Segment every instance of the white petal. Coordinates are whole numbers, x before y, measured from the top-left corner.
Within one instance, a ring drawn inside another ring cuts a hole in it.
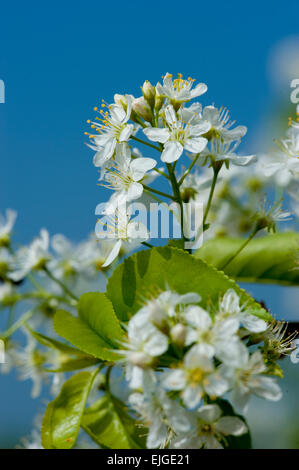
[[[211,424],[219,419],[221,415],[221,410],[218,405],[214,405],[209,405],[203,406],[197,410],[197,413],[200,418],[205,422]]]
[[[138,181],[143,178],[146,172],[152,169],[156,166],[157,163],[155,159],[149,158],[136,158],[130,165],[134,181]]]
[[[95,135],[94,139],[93,139],[96,145],[102,147],[106,145],[107,141],[111,139],[111,134],[109,132],[105,132],[105,133],[97,135]]]
[[[165,352],[168,348],[168,338],[163,334],[157,330],[156,330],[149,339],[144,347],[144,351],[151,355],[152,356],[159,356]]]
[[[148,127],[150,128],[143,129],[144,134],[146,135],[149,140],[162,143],[166,143],[169,138],[170,133],[168,129],[160,128],[152,128]]]
[[[102,266],[105,267],[109,266],[117,257],[119,253],[122,244],[122,240],[118,240],[111,251],[107,258],[105,262]]]
[[[109,109],[112,119],[116,121],[122,122],[125,120],[126,114],[125,110],[120,106],[115,104],[112,104]]]
[[[170,390],[182,390],[185,388],[186,384],[186,375],[184,371],[179,369],[176,369],[165,374],[165,376],[162,382],[165,387]]]
[[[240,418],[228,416],[226,416],[219,419],[215,426],[217,430],[218,431],[225,435],[230,435],[239,436],[247,432],[248,430],[245,424]]]
[[[190,137],[185,141],[184,148],[188,151],[194,153],[199,153],[203,151],[206,146],[208,142],[208,141],[206,138],[202,137],[196,137],[192,138]]]
[[[265,331],[268,327],[267,323],[263,320],[254,315],[243,314],[241,317],[241,322],[242,320],[243,325],[248,331],[256,333]]]
[[[175,141],[170,141],[172,142],[168,142],[164,145],[164,149],[161,156],[161,160],[166,163],[171,163],[178,160],[181,155],[183,152],[183,147],[180,143]]]
[[[127,141],[133,132],[134,128],[133,124],[127,124],[122,131],[118,139],[120,141],[118,142],[123,142]]]
[[[258,378],[258,382],[257,383],[252,389],[253,392],[257,395],[268,400],[275,401],[276,401],[280,400],[282,396],[282,392],[280,388],[273,378],[264,376]]]
[[[180,304],[182,304],[197,303],[201,301],[201,297],[199,294],[191,292],[191,293],[184,294],[180,296],[179,301]]]
[[[211,435],[207,435],[206,438],[204,448],[207,449],[223,449],[223,447],[220,443],[215,436]]]
[[[232,367],[236,367],[240,365],[241,358],[244,350],[244,344],[240,341],[238,337],[234,337],[223,341],[219,341],[215,344],[215,348],[216,352],[215,353],[218,359],[222,362]]]
[[[189,324],[201,330],[206,330],[211,326],[212,320],[209,314],[205,310],[198,306],[190,306],[187,310],[184,316]]]
[[[252,155],[248,156],[228,156],[228,159],[232,161],[232,163],[238,166],[245,166],[257,160],[257,158],[255,155]]]
[[[207,393],[210,395],[220,396],[227,392],[229,388],[229,385],[226,379],[222,378],[218,371],[216,373],[209,375],[208,379],[208,383],[204,386]]]
[[[147,448],[151,449],[159,447],[164,444],[168,433],[168,428],[166,424],[162,420],[155,420],[153,424],[150,426],[146,444],[147,444]]]
[[[136,182],[132,182],[134,183],[131,183],[128,189],[127,196],[127,201],[130,202],[130,201],[138,199],[142,195],[143,191],[143,187],[142,184]]]
[[[187,369],[194,369],[199,368],[203,370],[204,371],[208,372],[213,370],[213,364],[210,358],[204,355],[200,354],[200,352],[198,349],[197,345],[194,345],[186,354],[184,360]]]
[[[240,140],[247,132],[247,127],[245,126],[237,126],[236,128],[232,129],[223,129],[222,128],[221,133],[223,137],[226,141]]]
[[[247,406],[250,396],[250,392],[245,390],[240,387],[236,387],[233,391],[231,399],[233,405],[238,411],[245,412],[247,408]]]
[[[192,89],[190,93],[192,98],[192,99],[201,95],[205,93],[207,93],[206,92],[208,88],[206,84],[204,83],[198,83],[195,88]]]
[[[171,127],[177,123],[177,119],[176,114],[173,107],[174,106],[168,105],[165,110],[165,117],[168,124]]]
[[[204,120],[199,123],[199,124],[191,126],[190,127],[190,135],[193,137],[198,137],[206,133],[210,130],[211,126],[211,125],[208,121]]]
[[[229,338],[236,333],[239,328],[239,322],[238,318],[234,317],[227,318],[223,320],[218,321],[216,316],[216,321],[213,329],[215,333],[218,337],[225,338]]]
[[[201,386],[195,386],[192,384],[191,386],[187,386],[183,392],[182,395],[183,401],[186,406],[187,407],[191,409],[195,408],[200,402],[204,392]]]
[[[228,289],[230,290],[227,290],[223,297],[221,304],[221,308],[223,312],[228,313],[239,313],[240,311],[239,301],[239,297],[236,292],[232,289]]]
[[[111,158],[114,152],[116,145],[116,140],[115,138],[111,138],[106,142],[105,147],[104,147],[97,152],[94,157],[93,162],[96,167],[98,167],[102,166],[105,162]]]

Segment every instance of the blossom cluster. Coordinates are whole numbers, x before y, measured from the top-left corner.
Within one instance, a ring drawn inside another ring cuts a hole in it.
[[[247,432],[246,424],[236,416],[223,416],[217,400],[224,397],[228,398],[237,411],[243,413],[252,394],[270,400],[277,401],[283,395],[273,375],[273,352],[280,350],[277,356],[288,353],[290,344],[283,343],[277,329],[255,315],[247,305],[242,304],[239,296],[233,289],[229,289],[219,300],[219,304],[207,310],[201,306],[201,297],[195,293],[181,295],[168,289],[148,301],[130,320],[127,327],[128,340],[121,352],[130,388],[134,390],[129,399],[131,405],[142,418],[145,425],[149,427],[147,447],[202,448],[216,448],[225,446],[225,438],[228,434],[237,436]]]
[[[238,414],[246,410],[251,394],[275,402],[283,396],[275,378],[283,374],[276,360],[292,351],[294,335],[287,337],[285,324],[275,321],[268,323],[258,316],[249,300],[243,301],[242,291],[236,287],[220,293],[216,304],[203,298],[206,286],[202,284],[200,292],[178,293],[167,286],[171,283],[165,272],[165,291],[159,291],[154,283],[144,295],[142,307],[123,325],[118,320],[122,318],[109,295],[105,298],[111,307],[111,320],[123,341],[108,337],[110,347],[103,350],[116,361],[103,360],[102,354],[74,341],[74,349],[53,334],[53,319],[58,309],[66,309],[77,320],[78,297],[87,292],[104,292],[108,278],[117,261],[142,245],[152,249],[147,228],[134,212],[134,201],[152,201],[177,203],[182,241],[190,240],[184,231],[187,214],[186,203],[203,208],[203,221],[198,237],[204,234],[204,239],[227,236],[248,238],[220,269],[224,269],[254,236],[265,231],[275,231],[278,223],[291,220],[291,212],[282,210],[282,200],[285,195],[290,198],[293,212],[299,219],[299,124],[292,122],[285,139],[276,142],[276,149],[264,155],[240,154],[238,149],[248,129],[232,121],[227,108],[201,104],[198,100],[207,92],[207,85],[167,74],[155,86],[146,80],[141,88],[143,95],[137,98],[130,94],[116,94],[111,105],[103,101],[94,110],[97,114],[91,125],[88,144],[95,152],[93,162],[99,173],[99,184],[112,192],[101,213],[93,236],[82,242],[75,244],[59,233],[51,237],[45,228],[28,246],[19,247],[11,241],[17,214],[11,210],[0,216],[0,311],[8,313],[4,331],[2,318],[0,339],[5,341],[5,363],[0,365],[0,371],[5,373],[15,366],[21,379],[33,380],[32,397],[38,397],[44,382],[51,384],[51,393],[57,394],[67,377],[76,370],[97,367],[106,370],[106,379],[99,373],[90,390],[89,403],[94,403],[100,393],[112,397],[109,380],[112,367],[123,367],[129,391],[129,420],[133,416],[147,428],[147,448],[214,448],[229,447],[232,439],[248,435],[246,421]],[[31,439],[26,441],[25,447],[41,448],[41,441],[34,431]],[[14,335],[20,328],[25,334],[26,344],[16,341]],[[269,205],[269,200],[275,191],[275,202]],[[119,395],[122,401],[125,394],[123,389]],[[99,335],[99,348],[103,341]]]
[[[13,367],[17,367],[20,380],[31,379],[33,383],[32,397],[39,397],[43,382],[47,383],[51,377],[51,392],[56,395],[65,378],[63,374],[50,374],[46,372],[47,367],[58,370],[69,357],[56,349],[50,348],[41,348],[39,344],[26,326],[32,329],[40,329],[43,333],[48,334],[52,332],[52,320],[55,313],[59,308],[67,308],[75,312],[75,306],[80,295],[87,291],[104,291],[106,285],[108,272],[104,265],[107,255],[111,250],[111,241],[105,240],[100,242],[93,235],[85,241],[75,244],[68,240],[64,235],[58,234],[51,237],[46,229],[42,229],[39,234],[29,245],[14,249],[12,239],[12,234],[17,215],[14,210],[6,210],[6,216],[0,216],[0,310],[9,312],[8,318],[0,337],[5,341],[5,363],[0,364],[0,371],[7,374]],[[25,347],[21,342],[10,339],[17,328],[22,328],[26,341]]]
[[[112,228],[118,223],[119,229],[115,236],[115,246],[107,258],[106,265],[110,264],[124,246],[132,245],[132,249],[149,239],[149,234],[143,223],[132,222],[131,215],[127,211],[127,205],[145,196],[157,198],[157,194],[165,202],[165,197],[177,202],[183,212],[182,202],[200,202],[211,211],[209,217],[214,224],[204,225],[205,237],[209,238],[220,235],[242,236],[254,228],[258,217],[268,221],[264,228],[275,228],[276,223],[289,219],[290,213],[281,211],[281,201],[277,201],[273,211],[266,210],[264,200],[273,184],[286,189],[298,206],[298,142],[299,128],[298,123],[293,123],[287,134],[287,138],[279,143],[279,150],[265,155],[242,155],[236,152],[247,131],[246,126],[235,125],[226,108],[213,105],[203,106],[197,100],[190,105],[190,101],[200,97],[207,92],[207,85],[201,82],[195,86],[193,78],[184,79],[180,73],[177,78],[166,72],[162,83],[152,84],[146,80],[142,87],[142,96],[136,98],[130,94],[116,94],[112,105],[102,101],[100,106],[94,108],[98,115],[90,124],[93,132],[89,134],[91,148],[96,152],[93,161],[95,166],[100,168],[100,185],[113,191],[103,212],[109,215]],[[172,194],[160,191],[151,186],[158,179],[159,186],[170,187]],[[137,144],[147,151],[154,151],[154,158],[143,156]],[[192,161],[186,168],[186,156]],[[250,169],[244,171],[243,167],[249,165]],[[217,189],[215,184],[218,177]]]

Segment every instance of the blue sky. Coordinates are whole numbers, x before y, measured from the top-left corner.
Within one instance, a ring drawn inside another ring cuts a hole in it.
[[[140,94],[140,87],[146,78],[155,83],[166,72],[181,73],[207,83],[209,88],[204,102],[228,106],[234,119],[249,127],[248,139],[250,151],[255,151],[255,133],[261,122],[264,111],[276,99],[270,86],[267,63],[272,49],[283,38],[298,34],[298,1],[292,0],[287,2],[259,1],[219,1],[209,2],[193,1],[101,2],[58,2],[54,0],[50,3],[38,2],[6,2],[1,7],[1,31],[0,78],[6,82],[6,104],[0,104],[1,169],[0,174],[0,212],[9,206],[20,212],[15,234],[19,243],[28,242],[45,225],[52,234],[61,232],[77,241],[92,231],[95,223],[94,209],[104,196],[97,184],[97,172],[92,163],[92,152],[85,145],[86,120],[93,116],[93,107],[103,98],[109,102],[115,93]],[[14,414],[5,400],[0,401],[0,414],[4,428],[0,431],[18,428],[17,434],[21,435],[29,430],[32,415],[40,406],[28,398],[31,384],[16,383],[14,378],[1,379],[5,397],[10,397],[9,404],[15,399]],[[280,293],[259,288],[255,292],[269,297],[273,309],[279,306]]]

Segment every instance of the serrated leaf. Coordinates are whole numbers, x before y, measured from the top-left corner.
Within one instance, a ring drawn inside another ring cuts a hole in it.
[[[122,338],[122,331],[119,321],[114,312],[112,304],[105,294],[99,293],[86,293],[79,299],[78,308],[78,318],[65,311],[61,310],[57,312],[54,318],[54,328],[56,332],[78,348],[86,353],[103,360],[112,361],[117,360],[121,357],[113,352],[112,349],[117,349]]]
[[[227,275],[243,282],[253,282],[276,283],[284,285],[299,285],[299,233],[289,232],[291,233],[278,233],[255,239],[250,242],[247,246],[224,270]],[[245,239],[218,238],[217,239],[209,240],[198,250],[195,256],[213,265],[217,268],[221,268],[225,263],[238,249]]]
[[[63,353],[79,356],[85,356],[85,353],[77,349],[72,347],[65,343],[63,343],[55,339],[45,335],[33,330],[27,324],[26,327],[28,330],[37,341],[41,344],[47,347],[56,349],[62,352]]]
[[[115,397],[111,395],[106,395],[95,403],[85,411],[81,425],[85,432],[100,446],[112,449],[137,449],[144,448],[144,443],[139,435],[141,431],[138,427],[136,421],[131,418],[125,408],[125,405]]]
[[[139,310],[144,300],[149,298],[158,291],[165,290],[169,288],[181,294],[195,292],[201,294],[203,307],[210,302],[218,303],[219,297],[223,295],[228,289],[233,288],[241,298],[241,302],[247,302],[247,304],[257,316],[266,320],[272,320],[271,315],[255,301],[231,279],[205,262],[179,249],[170,247],[160,247],[145,251],[141,251],[128,258],[115,270],[108,283],[107,294],[112,302],[116,313],[121,321],[126,321]]]
[[[63,385],[59,395],[56,399],[48,404],[43,420],[41,434],[43,447],[47,449],[71,449],[75,444],[79,430],[86,402],[93,382],[98,370],[91,372],[81,372],[73,376]]]
[[[45,369],[46,372],[55,373],[65,372],[69,372],[84,369],[95,365],[99,363],[99,359],[97,359],[89,355],[83,355],[84,353],[83,354],[82,352],[82,356],[68,359],[62,362],[60,367],[56,369]]]

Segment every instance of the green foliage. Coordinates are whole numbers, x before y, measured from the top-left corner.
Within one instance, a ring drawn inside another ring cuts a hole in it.
[[[42,444],[45,449],[69,449],[73,447],[76,441],[87,398],[93,382],[98,370],[91,372],[81,372],[73,376],[65,382],[58,397],[49,404],[43,419],[41,435],[42,435]]]
[[[96,443],[102,447],[114,449],[123,449],[144,448],[145,444],[138,434],[144,434],[145,428],[139,430],[138,423],[135,419],[131,418],[126,409],[124,404],[118,399],[110,394],[107,394],[86,410],[83,417],[81,426],[84,430]]]
[[[56,349],[63,353],[74,355],[83,356],[81,355],[87,356],[78,349],[72,347],[67,344],[45,335],[33,330],[27,325],[26,327],[33,337],[41,344],[47,347]]]
[[[256,282],[275,283],[287,285],[299,285],[299,233],[290,232],[288,233],[278,233],[259,238],[252,240],[230,264],[224,270],[227,275],[243,282]],[[225,263],[238,249],[245,239],[217,238],[206,242],[197,252],[195,256],[220,269]]]
[[[122,338],[122,330],[119,322],[114,312],[112,304],[105,294],[99,293],[88,293],[81,296],[78,305],[78,317],[75,317],[69,313],[63,310],[59,310],[54,317],[54,328],[56,332],[78,348],[88,354],[105,361],[111,361],[119,359],[120,356],[112,352],[112,349],[117,349]]]
[[[203,306],[207,306],[210,302],[217,304],[219,299],[229,288],[233,288],[240,296],[242,302],[247,302],[252,309],[252,313],[266,320],[271,320],[271,316],[242,289],[222,272],[218,271],[213,267],[183,251],[173,247],[163,247],[139,252],[128,258],[115,270],[108,283],[107,295],[111,299],[116,313],[120,320],[126,321],[139,310],[143,300],[160,290],[172,289],[180,294],[191,292],[199,293],[202,298]]]

